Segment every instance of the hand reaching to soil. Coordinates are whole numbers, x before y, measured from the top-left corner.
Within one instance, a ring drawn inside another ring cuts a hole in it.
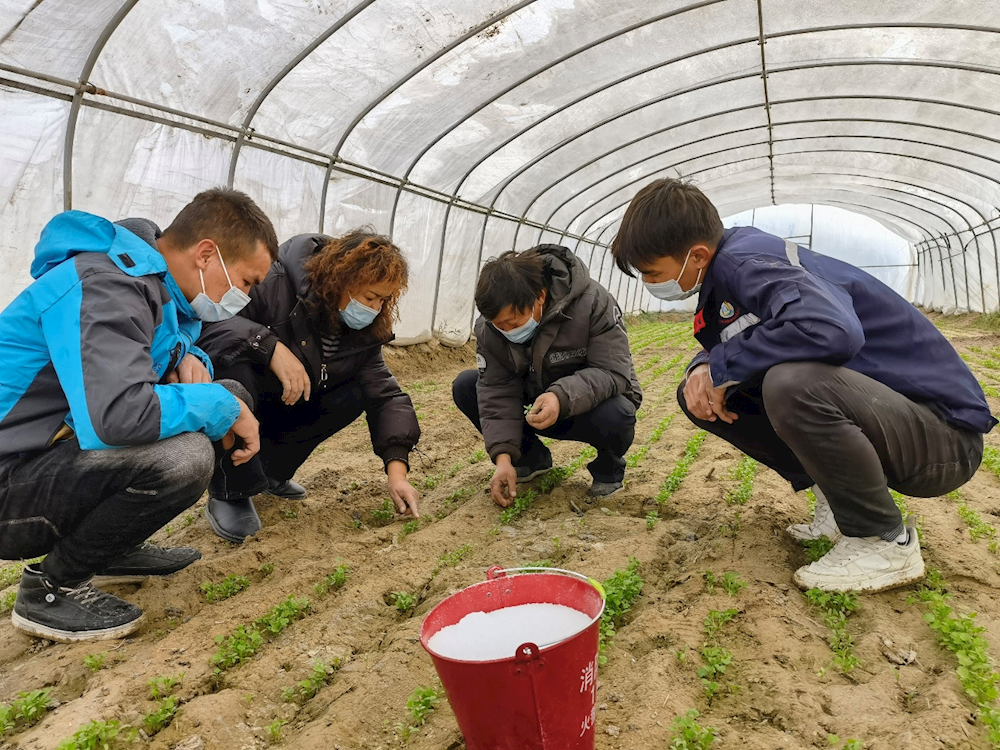
[[[490,483],[490,491],[493,501],[502,507],[509,507],[513,502],[516,495],[517,476],[516,471],[512,464],[509,454],[499,454],[496,461],[496,468]]]
[[[409,482],[406,475],[407,467],[403,461],[389,461],[387,468],[389,494],[398,512],[404,515],[419,518],[419,493]]]

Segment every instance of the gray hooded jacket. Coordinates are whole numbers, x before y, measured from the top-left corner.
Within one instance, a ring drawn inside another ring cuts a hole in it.
[[[508,453],[515,462],[521,456],[520,446],[524,427],[524,405],[531,403],[543,392],[552,392],[560,399],[560,420],[588,412],[607,399],[617,395],[625,396],[638,410],[642,400],[642,392],[636,376],[621,311],[612,295],[591,277],[587,266],[567,248],[554,245],[539,246],[545,265],[548,295],[540,323],[532,340],[524,345],[511,343],[481,315],[476,322],[478,379],[477,390],[479,411],[487,450],[494,463],[499,454]]]

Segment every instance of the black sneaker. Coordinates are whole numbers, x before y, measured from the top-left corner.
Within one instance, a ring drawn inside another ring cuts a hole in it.
[[[553,468],[551,453],[544,459],[534,465],[524,466],[515,466],[516,474],[518,482],[527,482],[549,471]]]
[[[624,485],[623,482],[600,482],[595,480],[592,485],[589,491],[589,495],[594,498],[601,498],[608,497],[623,489]]]
[[[129,550],[96,574],[91,581],[96,586],[142,581],[149,576],[168,576],[181,570],[202,557],[201,553],[194,548],[186,547],[163,548],[146,542]]]
[[[288,499],[304,499],[308,494],[306,489],[301,485],[290,480],[277,480],[267,477],[267,491],[269,494]]]
[[[62,642],[115,639],[127,636],[139,628],[144,619],[142,610],[137,606],[94,587],[89,580],[72,586],[60,586],[49,579],[39,570],[25,567],[11,617],[13,626],[34,636]]]

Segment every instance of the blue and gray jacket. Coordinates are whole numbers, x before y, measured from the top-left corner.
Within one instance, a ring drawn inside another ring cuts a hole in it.
[[[924,315],[882,282],[855,266],[813,252],[754,228],[742,227],[726,230],[703,280],[694,321],[695,337],[704,348],[688,367],[708,361],[714,386],[733,386],[750,381],[781,362],[814,360],[842,366],[869,376],[916,402],[927,404],[950,424],[981,433],[989,432],[996,425],[978,381],[950,343]]]
[[[0,456],[43,450],[72,429],[83,450],[147,444],[186,432],[203,432],[214,441],[225,435],[240,413],[239,402],[220,384],[165,384],[163,380],[187,353],[197,355],[212,372],[211,359],[194,346],[202,326],[172,277],[154,241],[161,234],[153,222],[133,218],[117,224],[84,212],[70,211],[55,216],[43,229],[30,271],[35,281],[0,313],[0,348],[6,360],[0,371]]]

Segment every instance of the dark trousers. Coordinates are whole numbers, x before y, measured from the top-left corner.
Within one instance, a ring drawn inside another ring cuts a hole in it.
[[[46,554],[41,569],[58,584],[75,583],[90,577],[128,549],[140,543],[197,501],[207,486],[213,470],[214,447],[202,433],[186,433],[148,445],[106,450],[82,450],[75,438],[59,442],[47,450],[30,455],[5,457],[0,464],[0,559],[20,559]]]
[[[338,387],[313,392],[309,402],[302,400],[290,407],[281,402],[282,385],[269,369],[241,363],[230,368],[220,369],[217,376],[237,381],[245,387],[256,405],[254,412],[260,423],[261,448],[259,458],[237,468],[229,462],[218,464],[209,489],[213,497],[227,499],[250,496],[264,490],[259,480],[262,475],[281,481],[289,480],[318,445],[355,421],[365,411],[363,391],[353,380]]]
[[[616,396],[606,400],[589,412],[558,421],[546,430],[536,430],[524,421],[521,448],[522,456],[515,466],[536,466],[550,456],[549,449],[539,440],[539,435],[562,440],[571,440],[589,444],[597,449],[597,457],[587,466],[595,482],[622,482],[626,464],[624,456],[633,442],[636,418],[634,405],[623,396]],[[460,373],[453,383],[453,398],[460,411],[482,432],[477,395],[478,370],[469,370]]]
[[[761,380],[741,387],[727,398],[727,408],[740,416],[734,423],[700,421],[689,413],[683,394],[683,381],[677,391],[680,407],[696,426],[717,435],[786,478],[797,491],[816,484],[823,490],[843,534],[854,537],[889,535],[903,523],[888,488],[910,496],[929,497],[945,494],[965,484],[979,467],[983,452],[982,434],[949,425],[929,407],[914,402],[877,381],[852,370],[816,362],[788,362],[770,368]]]
[[[0,458],[0,559],[19,559],[47,555],[40,565],[47,576],[60,583],[74,583],[88,578],[130,548],[145,541],[170,520],[195,504],[207,487],[215,466],[231,464],[228,453],[201,433],[187,433],[143,446],[101,450],[82,450],[75,438],[62,441],[44,451]],[[243,387],[229,379],[216,381],[250,406],[253,401]]]

